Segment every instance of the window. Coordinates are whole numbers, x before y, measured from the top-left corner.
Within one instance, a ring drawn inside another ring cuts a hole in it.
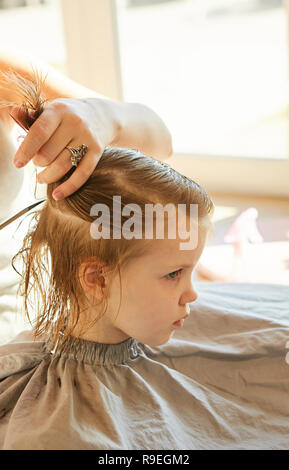
[[[123,98],[128,101],[142,100],[159,111],[173,131],[175,148],[178,153],[186,153],[255,158],[288,158],[288,92],[287,19],[282,0],[179,0],[171,1],[149,0],[117,0],[121,64],[123,80]]]

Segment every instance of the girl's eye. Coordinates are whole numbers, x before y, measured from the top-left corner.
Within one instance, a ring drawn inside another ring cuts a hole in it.
[[[182,268],[178,269],[180,270],[174,271],[165,276],[168,280],[172,280],[176,279],[181,272],[182,270]]]

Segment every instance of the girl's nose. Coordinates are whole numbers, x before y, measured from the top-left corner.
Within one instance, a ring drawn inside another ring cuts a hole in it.
[[[198,294],[195,289],[191,286],[182,296],[181,301],[180,303],[184,304],[186,303],[193,302],[198,298]]]

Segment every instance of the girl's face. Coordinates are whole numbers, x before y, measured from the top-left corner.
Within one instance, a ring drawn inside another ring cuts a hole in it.
[[[121,273],[122,287],[122,295],[120,309],[117,315],[120,298],[120,286],[118,276],[113,279],[108,300],[108,309],[101,321],[104,320],[103,326],[103,333],[107,333],[106,338],[102,337],[101,342],[112,343],[122,342],[130,336],[147,345],[156,346],[166,343],[170,338],[177,327],[173,323],[186,316],[186,303],[192,302],[197,299],[197,294],[192,285],[192,273],[203,251],[207,239],[208,231],[205,227],[199,228],[197,249],[191,250],[180,250],[179,246],[181,239],[175,239],[153,240],[151,250],[146,254],[129,262]],[[99,322],[95,325],[98,330]]]

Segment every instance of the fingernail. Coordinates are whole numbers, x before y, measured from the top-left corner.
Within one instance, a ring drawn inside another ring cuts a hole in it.
[[[64,196],[63,192],[59,191],[57,191],[53,193],[53,198],[56,200],[60,200],[64,198]]]
[[[16,167],[19,168],[23,167],[25,164],[24,162],[20,161],[16,161],[15,164]]]

